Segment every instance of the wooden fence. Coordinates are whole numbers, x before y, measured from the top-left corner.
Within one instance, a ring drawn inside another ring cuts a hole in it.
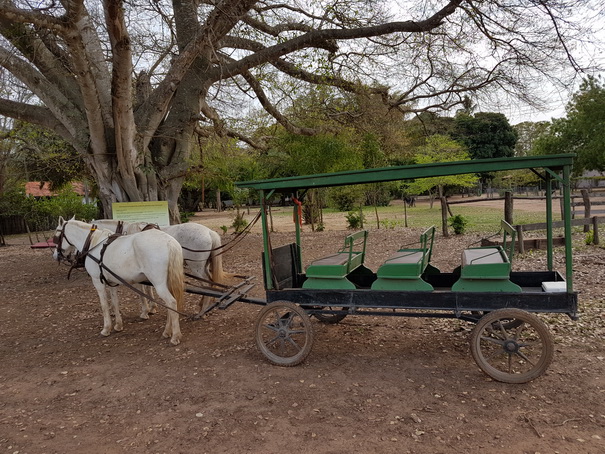
[[[605,217],[599,217],[596,216],[589,218],[571,219],[571,226],[586,226],[593,229],[592,244],[599,245],[599,232],[598,228],[599,224],[605,223]],[[517,239],[518,249],[520,253],[524,253],[527,245],[527,240],[524,239],[524,232],[540,230],[547,230],[547,223],[533,223],[535,224],[514,225],[517,232]],[[555,221],[551,224],[553,228],[560,228],[564,227],[564,221]],[[553,242],[556,242],[556,238],[553,238]],[[529,240],[533,242],[537,240]],[[540,248],[539,244],[536,248]]]

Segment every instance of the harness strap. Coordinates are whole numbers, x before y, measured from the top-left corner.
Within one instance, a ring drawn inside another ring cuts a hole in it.
[[[83,245],[82,250],[76,253],[74,261],[69,270],[68,275],[69,280],[72,270],[78,268],[83,268],[85,265],[85,260],[90,250],[90,246],[92,241],[92,237],[94,233],[97,229],[97,226],[93,224]],[[64,228],[62,232],[64,238],[67,242],[67,239],[64,235]]]
[[[114,287],[120,285],[108,282],[103,273],[103,269],[109,269],[103,265],[103,258],[107,248],[110,244],[122,235],[121,233],[114,233],[106,239],[100,252],[100,258],[98,262],[95,258],[91,256],[94,261],[98,263],[100,272],[100,279],[103,284]]]

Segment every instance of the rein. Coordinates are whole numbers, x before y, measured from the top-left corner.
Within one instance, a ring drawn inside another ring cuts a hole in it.
[[[207,252],[220,251],[217,255],[220,255],[225,253],[234,247],[240,242],[241,242],[260,218],[261,212],[259,211],[248,225],[232,239],[230,241],[215,248],[203,250],[192,249],[181,245],[182,249],[190,252],[199,253]],[[187,259],[187,261],[194,261],[196,260]]]

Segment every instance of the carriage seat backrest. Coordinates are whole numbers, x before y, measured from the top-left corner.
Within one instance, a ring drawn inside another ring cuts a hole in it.
[[[371,289],[380,290],[399,290],[422,291],[432,291],[433,287],[423,280],[423,275],[427,272],[434,273],[440,271],[431,266],[429,271],[429,263],[431,258],[435,232],[435,227],[433,226],[423,232],[420,236],[419,241],[408,245],[402,246],[381,265],[377,272],[377,278],[372,285]]]
[[[385,260],[378,272],[379,277],[390,278],[420,277],[424,272],[429,264],[432,254],[435,231],[435,227],[433,226],[426,230],[421,234],[418,242],[412,244],[401,246],[398,251]],[[417,246],[413,248],[409,246]]]
[[[515,245],[516,235],[516,230],[509,224],[503,220],[501,222],[501,228],[503,235],[502,245],[498,246],[492,246],[476,248],[469,248],[464,250],[462,254],[462,268],[471,265],[484,265],[508,263],[512,263]]]
[[[505,292],[518,293],[522,291],[520,287],[510,280],[516,236],[516,230],[505,221],[501,221],[501,228],[503,235],[502,245],[472,248],[465,249],[462,254],[462,262],[460,268],[460,277],[452,287],[452,291],[459,292]]]
[[[344,239],[344,244],[337,253],[331,255],[314,261],[310,264],[306,271],[308,277],[343,277],[360,266],[363,265],[366,251],[367,231],[363,230],[349,235]]]

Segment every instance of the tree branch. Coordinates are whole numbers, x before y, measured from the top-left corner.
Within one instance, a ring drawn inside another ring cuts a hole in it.
[[[67,141],[73,144],[73,136],[56,118],[51,111],[47,108],[0,98],[0,115],[41,126],[54,131]]]
[[[251,68],[277,59],[286,55],[305,48],[316,47],[329,49],[333,47],[332,42],[339,40],[348,40],[372,37],[394,33],[417,33],[429,31],[440,26],[445,18],[454,13],[464,0],[451,0],[446,6],[423,21],[417,21],[393,22],[372,26],[347,29],[325,29],[312,31],[286,41],[263,49],[243,58],[233,64],[213,70],[213,80],[216,81],[222,78],[231,77]]]

